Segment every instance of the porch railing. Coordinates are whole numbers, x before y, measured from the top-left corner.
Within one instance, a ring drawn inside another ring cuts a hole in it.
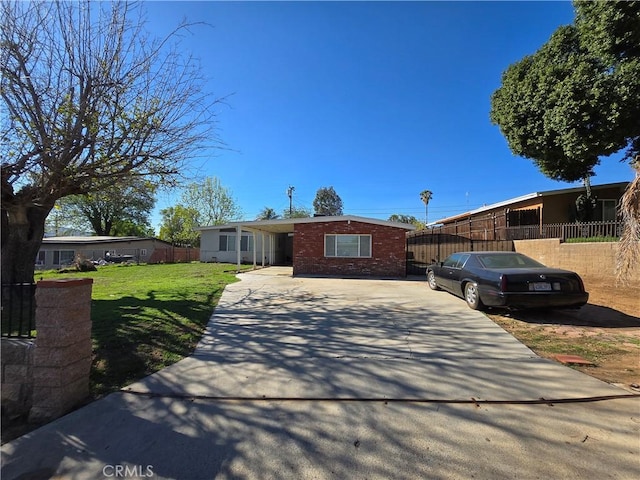
[[[564,241],[575,239],[575,240],[601,241],[617,241],[621,234],[622,228],[622,222],[583,222],[581,223],[571,223],[536,225],[506,227],[507,238],[511,240],[558,238]]]

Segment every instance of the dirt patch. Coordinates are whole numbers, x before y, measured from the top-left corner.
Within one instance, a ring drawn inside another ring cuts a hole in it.
[[[636,287],[626,286],[612,286],[596,279],[585,278],[585,286],[590,294],[589,304],[578,310],[556,311],[529,311],[506,313],[495,310],[488,312],[489,317],[542,357],[554,359],[557,354],[578,355],[592,362],[595,366],[584,366],[572,365],[572,367],[601,380],[619,385],[635,393],[640,392],[640,388],[633,387],[640,385],[640,295]]]

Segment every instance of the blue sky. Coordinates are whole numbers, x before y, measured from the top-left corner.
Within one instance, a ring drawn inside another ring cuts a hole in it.
[[[210,155],[197,161],[200,176],[215,176],[228,188],[249,221],[268,205],[280,213],[288,207],[287,186],[294,185],[294,205],[311,209],[318,188],[333,186],[344,202],[344,213],[384,219],[395,213],[424,218],[425,210],[418,193],[428,188],[434,194],[429,206],[429,221],[532,192],[578,186],[549,180],[539,173],[531,161],[512,155],[498,128],[489,122],[490,96],[500,85],[502,72],[512,63],[537,50],[558,26],[574,21],[571,2],[146,2],[149,31],[160,35],[168,33],[182,18],[211,25],[194,27],[180,45],[199,59],[212,96],[228,98],[218,111],[218,134],[229,150],[211,150]],[[632,180],[633,174],[629,166],[609,157],[597,169],[593,184]],[[178,203],[180,191],[160,195],[153,223],[157,230],[159,209]]]

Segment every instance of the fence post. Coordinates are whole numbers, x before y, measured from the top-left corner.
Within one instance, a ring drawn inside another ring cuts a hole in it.
[[[37,333],[33,358],[33,402],[28,421],[36,423],[52,420],[63,415],[88,396],[92,349],[91,334],[91,293],[93,280],[89,278],[77,279],[43,280],[37,283],[36,296],[36,325]]]

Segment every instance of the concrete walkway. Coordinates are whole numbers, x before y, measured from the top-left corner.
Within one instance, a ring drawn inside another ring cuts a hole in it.
[[[291,278],[289,269],[270,268],[240,275],[242,281],[227,287],[195,355],[2,447],[2,478],[113,478],[118,471],[140,477],[190,479],[231,478],[253,479],[300,478],[493,478],[635,478],[640,472],[640,397],[626,398],[628,392],[537,356],[481,314],[467,308],[465,302],[444,292],[432,292],[420,281]]]

